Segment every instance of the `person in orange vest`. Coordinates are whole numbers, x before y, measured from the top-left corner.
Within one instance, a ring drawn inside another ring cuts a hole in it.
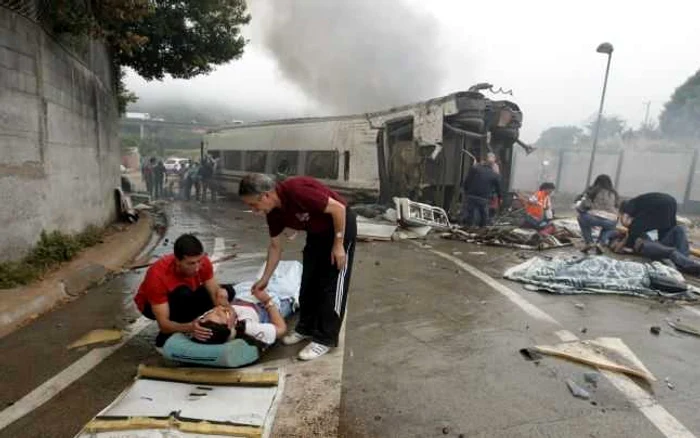
[[[538,191],[525,201],[525,211],[526,213],[523,226],[526,228],[531,228],[539,231],[547,227],[550,223],[553,217],[551,201],[551,195],[555,189],[555,185],[549,181],[541,184]]]

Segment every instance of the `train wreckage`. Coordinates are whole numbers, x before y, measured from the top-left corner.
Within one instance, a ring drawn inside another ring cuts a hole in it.
[[[291,119],[238,124],[209,131],[204,140],[204,146],[210,155],[220,160],[218,179],[224,190],[236,193],[241,177],[248,172],[262,172],[281,176],[306,175],[315,177],[352,200],[390,203],[393,196],[404,197],[438,206],[448,211],[459,201],[460,186],[470,166],[490,151],[496,154],[500,163],[504,186],[508,188],[511,175],[513,145],[517,143],[529,150],[518,138],[523,118],[520,108],[512,101],[488,99],[481,92],[492,87],[488,84],[479,84],[466,91],[382,111],[343,116]]]

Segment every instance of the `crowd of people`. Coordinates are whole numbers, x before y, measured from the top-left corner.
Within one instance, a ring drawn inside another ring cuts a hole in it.
[[[215,177],[219,169],[219,160],[207,155],[201,162],[182,162],[179,167],[169,174],[162,159],[151,157],[142,161],[141,168],[141,175],[147,192],[152,199],[174,198],[182,200],[190,200],[192,196],[192,189],[194,188],[196,200],[206,201],[208,192],[211,200],[215,201],[219,191]]]

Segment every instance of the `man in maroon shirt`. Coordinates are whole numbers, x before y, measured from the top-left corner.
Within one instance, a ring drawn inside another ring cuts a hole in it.
[[[149,267],[145,277],[139,288],[134,300],[140,312],[149,319],[155,319],[159,326],[160,332],[156,340],[156,346],[161,348],[170,335],[177,332],[192,333],[195,338],[204,341],[212,335],[211,330],[199,324],[198,317],[216,305],[227,305],[234,297],[235,291],[230,287],[221,287],[214,277],[213,267],[211,262],[204,252],[202,243],[193,234],[183,234],[174,242],[174,253],[162,257]]]
[[[306,245],[303,252],[303,269],[300,296],[300,316],[295,331],[283,339],[283,343],[290,345],[310,338],[312,342],[299,353],[299,359],[309,360],[319,357],[338,345],[338,337],[344,316],[352,267],[357,229],[355,216],[346,206],[345,200],[336,193],[315,179],[308,177],[291,177],[277,184],[268,176],[261,174],[249,174],[242,179],[239,188],[239,196],[255,213],[266,214],[270,237],[266,266],[263,275],[253,286],[253,295],[260,294],[265,288],[281,257],[282,248],[280,235],[285,228],[307,231]]]

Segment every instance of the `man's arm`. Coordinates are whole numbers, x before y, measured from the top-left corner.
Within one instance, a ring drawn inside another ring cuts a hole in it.
[[[169,316],[169,306],[167,302],[162,304],[152,305],[152,309],[160,330],[163,334],[169,334],[181,332],[184,333],[193,333],[194,337],[200,340],[205,340],[209,338],[212,333],[210,329],[200,326],[197,319],[188,323],[178,323],[170,320]]]
[[[204,282],[204,285],[210,295],[211,299],[215,306],[218,305],[228,305],[228,295],[227,291],[221,287],[215,276]]]
[[[335,264],[339,270],[345,265],[346,257],[345,250],[343,245],[346,221],[346,207],[341,203],[332,198],[329,197],[324,213],[331,215],[334,229],[334,238],[331,255],[331,262]]]
[[[279,310],[272,300],[270,300],[264,305],[270,317],[270,321],[275,327],[277,339],[286,333],[287,329],[286,323]]]
[[[270,242],[268,246],[267,258],[265,268],[262,277],[253,285],[252,290],[253,294],[266,288],[270,278],[278,265],[281,258],[282,250],[281,235],[270,238]]]

